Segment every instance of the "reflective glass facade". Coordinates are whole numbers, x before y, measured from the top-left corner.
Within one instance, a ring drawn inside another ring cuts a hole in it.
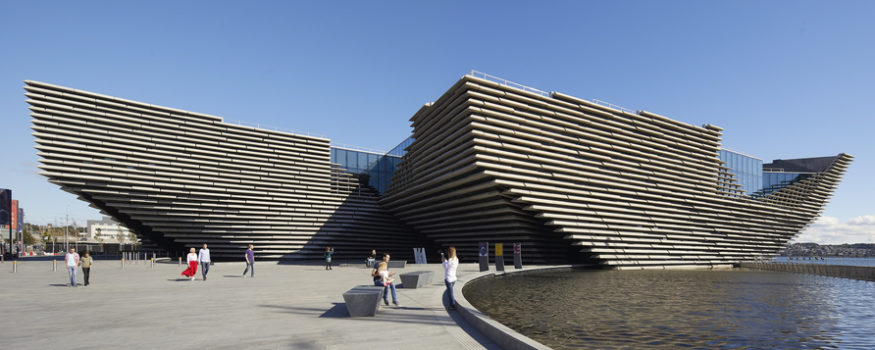
[[[724,148],[719,151],[719,158],[723,161],[740,185],[742,190],[749,195],[760,190],[763,186],[763,160]]]
[[[761,192],[759,195],[765,196],[778,190],[810,176],[812,174],[785,172],[763,172],[763,187]]]
[[[414,142],[414,138],[411,136],[406,139],[400,143],[395,147],[386,154],[400,157],[407,153],[406,149],[408,146]]]
[[[392,175],[400,162],[402,157],[386,154],[382,154],[358,150],[343,148],[331,147],[330,162],[338,164],[348,171],[355,174],[366,174],[369,178],[367,183],[381,194],[388,188]]]

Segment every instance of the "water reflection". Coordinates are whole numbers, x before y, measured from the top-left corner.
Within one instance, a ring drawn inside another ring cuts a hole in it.
[[[850,348],[873,349],[875,345],[875,308],[871,307],[875,296],[875,283],[811,275],[737,269],[709,271],[574,271],[552,272],[486,279],[466,286],[463,293],[475,307],[506,325],[553,348],[697,348],[720,349],[755,348],[775,349]]]

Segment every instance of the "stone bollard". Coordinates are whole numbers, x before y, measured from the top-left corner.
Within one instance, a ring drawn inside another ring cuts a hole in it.
[[[183,258],[179,257],[178,260],[178,266],[182,267],[181,266],[181,259]]]
[[[53,267],[52,271],[55,272],[57,271],[57,260],[55,260],[57,259],[53,260]]]
[[[13,268],[12,272],[15,273],[17,272],[17,260],[16,260],[14,261],[13,262]]]
[[[125,259],[123,256],[121,259],[121,268],[123,271],[125,263]]]

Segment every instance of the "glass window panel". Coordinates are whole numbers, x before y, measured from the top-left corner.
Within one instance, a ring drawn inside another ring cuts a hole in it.
[[[366,171],[368,162],[368,156],[366,153],[362,152],[357,152],[358,162],[358,171]]]
[[[348,170],[353,171],[357,168],[357,159],[354,153],[350,151],[346,150],[344,150],[346,161],[346,162],[345,166]]]

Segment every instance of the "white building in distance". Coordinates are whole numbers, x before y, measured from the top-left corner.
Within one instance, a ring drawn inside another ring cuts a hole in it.
[[[90,241],[99,241],[102,237],[105,242],[131,242],[132,233],[127,227],[115,221],[110,217],[104,216],[102,220],[87,220],[87,226],[88,228],[85,237]]]

